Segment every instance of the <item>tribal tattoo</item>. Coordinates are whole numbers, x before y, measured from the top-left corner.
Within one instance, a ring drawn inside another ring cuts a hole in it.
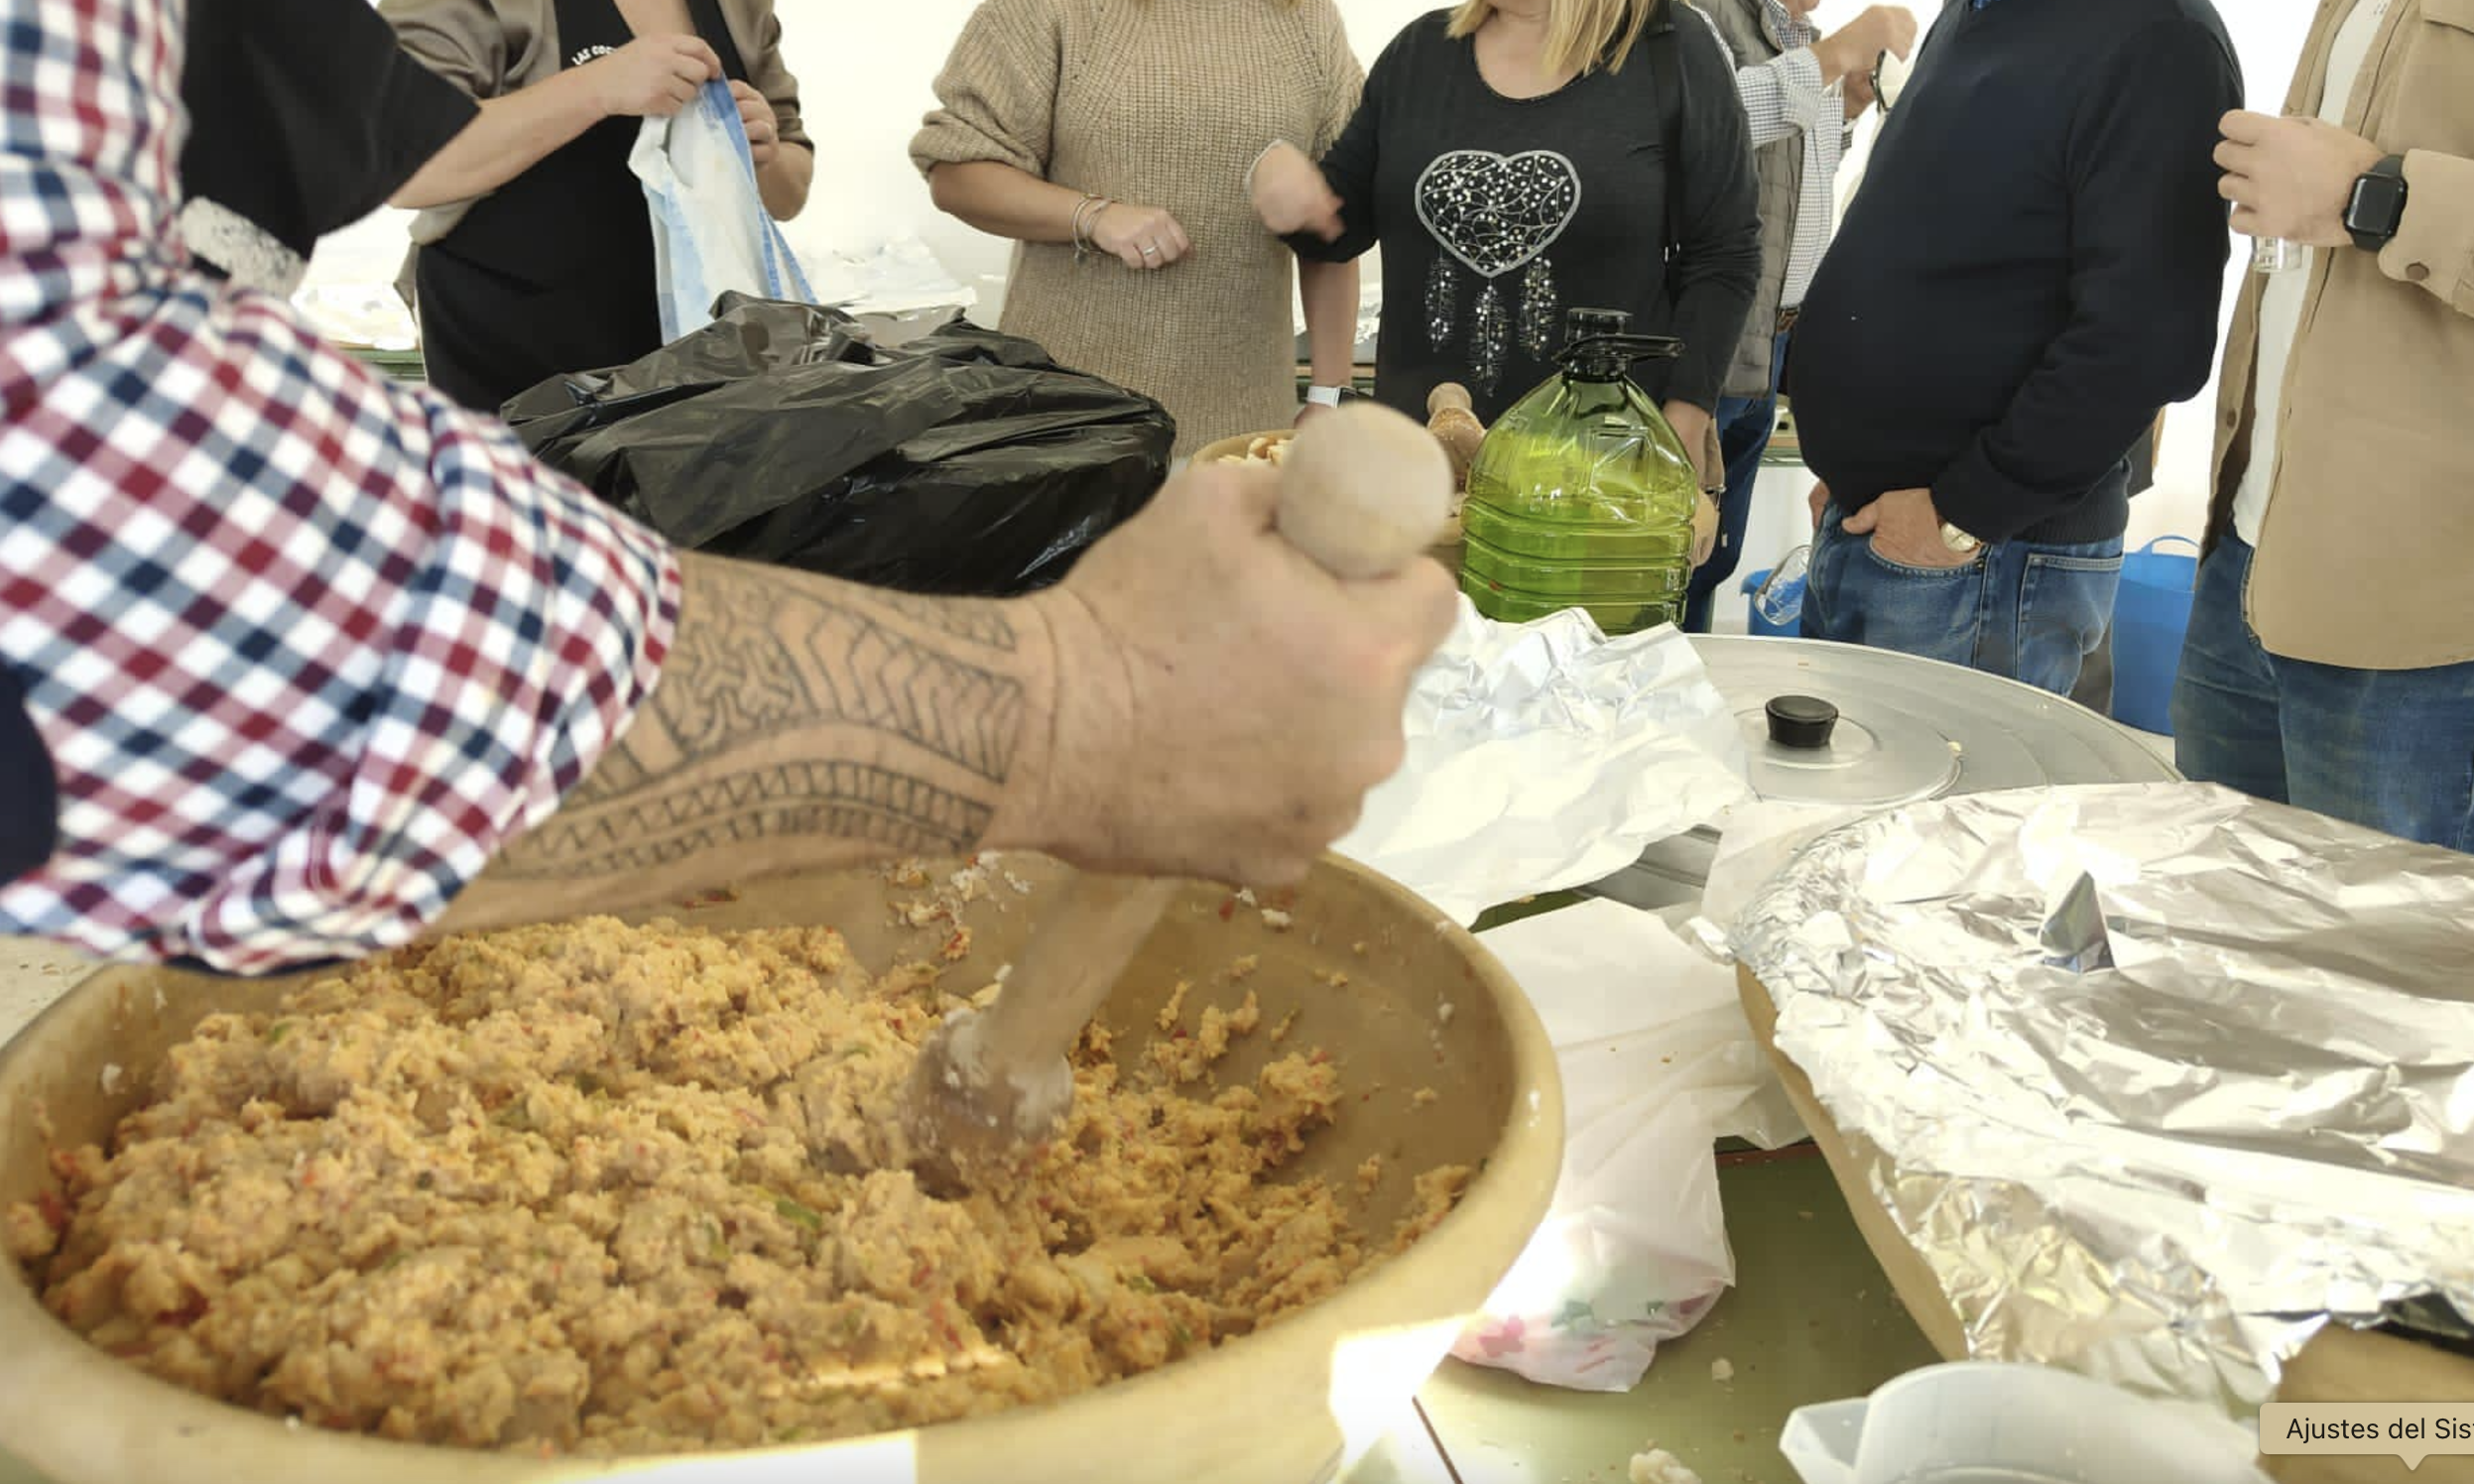
[[[1018,636],[1001,604],[867,592],[800,574],[695,560],[677,638],[652,702],[556,816],[501,855],[497,874],[510,879],[575,878],[645,871],[699,854],[793,836],[831,836],[913,854],[967,849],[986,831],[1019,750],[1029,704],[1015,666]]]

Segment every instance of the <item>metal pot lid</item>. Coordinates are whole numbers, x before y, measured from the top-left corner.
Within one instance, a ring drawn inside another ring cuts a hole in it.
[[[1939,797],[1959,779],[1958,744],[1930,724],[1897,710],[1873,707],[1852,696],[1844,707],[1823,697],[1797,692],[1771,696],[1763,705],[1736,710],[1747,748],[1749,782],[1761,799],[1880,808]]]
[[[2076,704],[2015,681],[1893,652],[1798,639],[1699,636],[1691,642],[1744,728],[1751,784],[1763,799],[1780,803],[1875,809],[1950,795],[2051,786],[2177,781],[2178,775],[2134,733]],[[1651,912],[1698,905],[1715,855],[1718,830],[1705,827],[1650,845],[1636,863],[1589,890]]]
[[[1948,795],[2058,785],[2173,781],[2177,775],[2137,736],[2107,718],[2037,688],[1986,674],[1887,651],[1807,640],[1705,636],[1692,640],[1714,682],[1731,703],[1745,732],[1752,786],[1763,800],[1882,809]],[[1835,711],[1834,723],[1822,729],[1813,702]],[[1790,713],[1783,722],[1773,713],[1784,704]]]

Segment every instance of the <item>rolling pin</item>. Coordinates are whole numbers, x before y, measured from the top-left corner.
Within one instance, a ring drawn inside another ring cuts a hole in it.
[[[1450,460],[1455,488],[1463,487],[1486,433],[1484,425],[1475,417],[1470,397],[1465,388],[1455,383],[1443,383],[1433,389],[1427,401],[1428,433],[1443,445]]]
[[[1179,881],[1083,873],[1069,879],[1042,915],[1040,926],[994,1002],[984,1011],[966,1007],[950,1014],[923,1047],[910,1088],[910,1128],[926,1153],[960,1168],[1051,1136],[1070,1107],[1074,1087],[1066,1055],[1181,888]],[[1446,518],[1452,489],[1448,460],[1438,442],[1412,420],[1375,404],[1355,404],[1310,421],[1299,432],[1281,468],[1277,528],[1284,538],[1339,578],[1362,579],[1392,575],[1419,558]]]

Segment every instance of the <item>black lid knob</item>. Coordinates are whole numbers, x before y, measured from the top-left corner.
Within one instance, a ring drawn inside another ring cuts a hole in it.
[[[1801,750],[1818,750],[1828,745],[1840,714],[1837,707],[1828,701],[1804,695],[1785,695],[1771,699],[1765,707],[1771,740],[1780,746]]]

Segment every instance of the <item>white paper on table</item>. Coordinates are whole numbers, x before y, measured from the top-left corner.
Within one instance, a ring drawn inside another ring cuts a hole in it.
[[[1693,829],[1749,797],[1739,725],[1689,642],[1671,626],[1609,641],[1584,611],[1568,610],[1526,625],[1501,625],[1479,615],[1464,596],[1458,626],[1416,680],[1406,710],[1408,757],[1399,774],[1368,796],[1363,819],[1334,849],[1401,882],[1465,926],[1490,907],[1528,895],[1597,882],[1633,863],[1650,843]]]
[[[1774,1123],[1775,1076],[1746,1024],[1732,972],[1699,953],[1659,917],[1602,899],[1508,925],[1483,935],[1538,1009],[1554,1047],[1565,1102],[1565,1156],[1548,1216],[1453,1352],[1465,1361],[1505,1369],[1540,1383],[1590,1391],[1627,1391],[1649,1367],[1659,1344],[1690,1330],[1732,1280],[1734,1271],[1718,1191],[1713,1143],[1732,1134],[1772,1148],[1802,1133],[1791,1116],[1785,1129]]]
[[[820,302],[834,305],[852,313],[897,313],[947,308],[969,309],[980,302],[977,291],[953,278],[922,238],[906,233],[863,243],[845,242],[812,247],[794,230],[794,245]]]

